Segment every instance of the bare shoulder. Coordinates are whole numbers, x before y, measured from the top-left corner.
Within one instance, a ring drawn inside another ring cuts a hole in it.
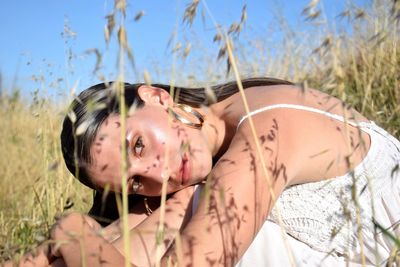
[[[336,97],[317,89],[310,88],[306,88],[296,85],[276,85],[272,86],[266,86],[254,87],[246,89],[246,95],[248,98],[248,102],[254,103],[254,107],[258,107],[262,105],[289,104],[300,105],[310,107],[342,116],[357,122],[362,121],[367,121],[367,119],[363,116],[359,112]]]
[[[273,183],[278,180],[282,180],[285,185],[289,183],[297,174],[300,159],[293,152],[303,148],[298,141],[298,136],[296,132],[298,118],[291,113],[281,109],[266,111],[247,118],[242,121],[238,127],[235,135],[231,142],[230,146],[220,161],[225,169],[231,160],[235,161],[238,168],[242,168],[257,172],[257,175],[265,176],[265,170]],[[231,168],[234,165],[230,163]],[[216,168],[220,167],[217,164]]]
[[[320,91],[308,88],[304,93],[300,88],[286,86],[271,86],[266,93],[261,93],[262,97],[256,98],[257,89],[263,92],[261,88],[249,88],[254,91],[249,94],[249,102],[252,101],[251,111],[267,106],[268,107],[281,104],[291,104],[312,109],[292,108],[276,108],[257,113],[243,120],[238,129],[237,136],[241,136],[249,142],[259,146],[258,150],[263,153],[264,162],[267,164],[272,177],[278,179],[277,175],[284,175],[288,185],[299,183],[313,182],[343,175],[350,170],[345,158],[350,155],[355,165],[362,161],[368,150],[369,138],[366,133],[360,132],[357,128],[342,121],[350,121],[357,122],[368,120],[338,99]],[[333,114],[343,118],[341,120],[325,115]],[[234,138],[232,145],[240,139]],[[253,131],[257,132],[255,138]],[[250,125],[253,120],[253,127]]]

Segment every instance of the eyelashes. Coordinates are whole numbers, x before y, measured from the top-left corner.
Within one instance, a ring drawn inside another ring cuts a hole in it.
[[[126,134],[126,144],[127,150],[135,156],[139,157],[142,156],[143,150],[145,147],[143,140],[143,137],[140,135],[136,135],[136,138],[131,130]]]

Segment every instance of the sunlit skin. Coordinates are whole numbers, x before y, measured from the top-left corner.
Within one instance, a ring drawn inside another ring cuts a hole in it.
[[[138,91],[145,103],[143,107],[138,109],[126,119],[126,141],[128,168],[127,174],[128,193],[133,193],[132,185],[136,180],[141,184],[136,193],[149,196],[159,196],[161,192],[161,186],[164,178],[168,180],[167,192],[170,193],[199,182],[204,179],[211,170],[213,153],[210,143],[214,137],[202,130],[186,127],[169,116],[167,108],[171,103],[170,97],[166,91],[155,91],[150,87],[143,87]],[[92,163],[88,168],[88,172],[94,184],[100,188],[104,188],[108,183],[113,191],[121,192],[121,118],[117,113],[108,117],[102,124],[91,147]],[[189,118],[195,120],[197,118]]]
[[[277,109],[252,116],[262,150],[260,156],[257,152],[249,121],[244,121],[238,128],[238,121],[246,114],[240,96],[236,94],[205,109],[197,109],[206,117],[202,129],[193,129],[169,117],[168,107],[174,107],[171,97],[165,90],[144,86],[139,88],[139,94],[146,104],[126,119],[126,138],[124,142],[128,151],[128,178],[126,182],[131,194],[133,179],[139,179],[141,184],[137,193],[150,196],[159,196],[163,179],[168,179],[168,192],[176,192],[166,205],[166,223],[171,231],[166,233],[163,245],[174,239],[176,228],[182,226],[180,233],[183,265],[209,266],[212,261],[218,266],[233,266],[249,246],[268,215],[274,203],[272,195],[279,196],[287,186],[318,181],[342,175],[361,162],[367,153],[370,145],[369,136],[355,128],[322,115],[304,111]],[[124,255],[122,239],[114,240],[99,236],[95,230],[96,224],[78,213],[61,220],[59,227],[55,227],[52,236],[54,240],[64,241],[69,238],[69,243],[62,246],[58,253],[69,266],[79,266],[81,256],[76,247],[82,245],[68,235],[71,230],[82,234],[86,251],[110,263],[106,266],[122,266],[126,257],[139,266],[148,266],[148,259],[154,260],[155,243],[154,232],[159,222],[160,209],[156,209],[151,216],[138,219],[133,213],[129,215],[130,229],[135,229],[130,236],[131,252],[129,256]],[[120,117],[112,114],[101,126],[91,149],[92,163],[87,169],[95,185],[103,189],[108,183],[113,191],[121,191],[121,148]],[[258,87],[246,89],[246,94],[251,110],[279,103],[289,103],[309,106],[343,115],[343,109],[340,101],[316,90],[303,91],[299,88],[291,86],[269,86],[268,88]],[[199,202],[197,211],[190,215],[190,220],[186,225],[182,220],[190,208],[190,185],[202,181],[210,173],[208,198]],[[174,246],[165,246],[161,266],[168,266],[168,256],[178,259]],[[353,121],[367,121],[364,117],[354,111],[350,111]],[[87,257],[88,266],[102,266],[97,258]],[[269,177],[264,174],[261,163],[264,159]],[[182,176],[182,164],[184,160],[188,171]],[[213,167],[212,158],[219,160]],[[142,236],[135,233],[151,233]]]
[[[234,98],[225,100],[214,105],[214,109],[198,110],[207,116],[205,122],[201,130],[189,127],[174,119],[168,113],[168,107],[173,108],[175,112],[181,113],[180,109],[174,108],[172,97],[163,89],[146,86],[141,86],[138,94],[145,104],[131,115],[126,118],[126,138],[125,143],[127,150],[128,170],[127,177],[128,193],[133,193],[132,184],[137,180],[140,184],[139,188],[136,193],[148,196],[160,196],[163,178],[168,180],[167,192],[172,193],[190,185],[198,183],[205,179],[212,169],[212,157],[216,155],[219,150],[223,150],[224,139],[229,139],[233,137],[224,134],[227,132],[234,132],[234,128],[226,129],[230,124],[230,113],[244,112],[242,108],[231,111],[232,104],[240,100]],[[120,131],[121,117],[117,114],[109,116],[102,124],[91,147],[91,154],[92,162],[87,169],[93,183],[100,189],[109,184],[110,189],[117,192],[121,192],[121,135]],[[275,97],[280,102],[284,102],[285,94],[270,92],[272,102]],[[313,168],[305,168],[309,174],[301,175],[308,178],[316,176],[311,174]],[[343,161],[340,167],[345,174],[348,167]],[[252,102],[255,106],[262,98],[255,97]],[[195,116],[190,119],[197,122]],[[360,155],[358,161],[363,157]],[[324,174],[329,175],[330,171]]]

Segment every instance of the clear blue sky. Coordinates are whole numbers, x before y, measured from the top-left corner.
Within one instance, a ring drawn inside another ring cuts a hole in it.
[[[104,60],[101,70],[109,79],[115,78],[117,49],[115,45],[115,35],[108,49],[104,40],[103,29],[106,24],[105,16],[111,12],[114,0],[14,0],[0,2],[0,31],[1,35],[0,66],[3,88],[10,88],[13,84],[22,89],[27,94],[39,88],[50,93],[67,92],[76,82],[81,89],[99,81],[92,73],[95,63],[95,55],[85,53],[88,49],[97,48],[103,55]],[[165,69],[171,69],[173,65],[173,57],[167,45],[175,29],[182,44],[189,40],[207,49],[219,49],[212,41],[215,31],[208,14],[204,24],[199,13],[191,28],[181,23],[185,6],[190,2],[186,0],[128,0],[126,28],[128,32],[128,38],[133,50],[138,71],[148,69],[154,80],[166,81],[166,74],[157,74],[157,65]],[[257,34],[261,35],[276,21],[276,14],[282,14],[293,28],[307,27],[301,12],[310,0],[287,0],[283,1],[273,0],[205,0],[217,22],[226,27],[231,23],[240,19],[242,6],[246,3],[248,19],[245,30],[251,34],[242,35],[242,39]],[[344,7],[346,0],[321,0],[325,15],[329,18],[334,18]],[[77,35],[73,38],[63,36],[65,24]],[[127,80],[134,82],[143,79],[128,72]],[[133,18],[140,11],[144,11],[145,15],[136,23]],[[366,0],[351,1],[361,6],[370,3]],[[33,77],[44,77],[44,84],[33,81]],[[201,0],[199,12],[205,8]],[[71,50],[72,60],[69,59]]]

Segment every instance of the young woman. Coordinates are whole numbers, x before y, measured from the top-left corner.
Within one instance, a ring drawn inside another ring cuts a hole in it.
[[[126,119],[127,177],[126,182],[131,199],[129,222],[130,253],[126,254],[118,221],[104,228],[89,217],[79,214],[72,214],[59,221],[52,231],[52,238],[58,245],[53,246],[53,258],[46,264],[78,266],[85,262],[87,266],[122,266],[127,258],[133,265],[148,266],[161,259],[162,266],[177,262],[180,266],[257,266],[279,266],[293,264],[300,266],[386,265],[397,253],[395,237],[400,235],[398,227],[400,218],[400,143],[381,128],[335,98],[317,90],[300,88],[286,81],[264,78],[255,78],[241,81],[245,90],[245,103],[235,82],[211,87],[217,101],[211,102],[204,88],[175,88],[173,95],[168,85],[125,85],[125,100],[128,107],[137,107]],[[61,137],[63,152],[67,167],[85,184],[97,190],[92,216],[116,219],[117,208],[106,201],[108,191],[121,192],[121,119],[114,87],[101,84],[83,91],[72,104],[69,114],[64,121]],[[165,218],[165,230],[162,235],[156,231],[160,216],[159,201],[156,197],[161,195],[163,181],[167,181],[168,197]],[[193,192],[195,184],[201,184]],[[247,102],[250,113],[246,112]]]

